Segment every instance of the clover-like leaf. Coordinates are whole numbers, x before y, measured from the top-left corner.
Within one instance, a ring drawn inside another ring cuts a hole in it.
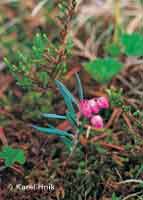
[[[120,56],[121,52],[121,46],[120,48],[119,44],[115,43],[109,43],[111,44],[107,44],[105,48],[105,50],[109,55],[113,57],[117,57]]]
[[[104,59],[98,58],[96,59],[84,64],[84,66],[86,70],[91,76],[94,79],[98,82],[101,83],[105,83],[111,80],[114,76],[118,74],[123,67],[123,64],[117,60],[112,58],[106,58]]]
[[[124,51],[127,56],[143,56],[143,36],[141,34],[137,33],[133,33],[131,34],[123,34],[121,37],[121,41],[124,48]]]
[[[2,148],[2,152],[0,152],[0,158],[4,159],[5,165],[6,167],[10,167],[16,162],[22,165],[23,164],[25,163],[25,158],[24,151],[20,149],[16,148],[18,149],[15,149],[9,146],[5,146]]]

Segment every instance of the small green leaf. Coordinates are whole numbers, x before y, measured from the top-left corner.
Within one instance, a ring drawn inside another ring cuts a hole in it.
[[[112,200],[120,200],[120,198],[115,195],[117,194],[113,193],[112,196]]]
[[[108,89],[106,90],[109,97],[110,103],[112,107],[122,107],[124,103],[123,95],[123,91],[122,88],[118,90],[112,89]]]
[[[0,152],[0,158],[4,159],[6,167],[10,167],[16,162],[21,164],[21,165],[25,163],[25,158],[24,151],[20,149],[14,149],[8,146],[4,146],[2,150],[2,152]]]
[[[110,43],[112,44],[108,44],[105,48],[105,51],[111,56],[116,57],[120,56],[121,52],[121,48],[118,44],[114,43]]]
[[[70,35],[67,39],[66,46],[66,51],[69,56],[72,54],[72,51],[74,44],[71,36]]]
[[[143,56],[143,36],[141,34],[137,33],[134,33],[130,34],[124,34],[121,36],[121,40],[122,44],[124,47],[125,54],[128,56]]]
[[[65,13],[67,11],[68,7],[67,2],[64,1],[60,3],[59,2],[58,6],[61,12],[61,13]]]
[[[32,80],[25,76],[24,75],[22,79],[21,79],[17,77],[16,79],[17,83],[17,85],[19,85],[24,88],[31,88],[33,83]]]
[[[41,81],[45,88],[47,85],[49,80],[49,76],[47,72],[46,71],[42,71],[38,73],[39,80]]]
[[[47,36],[39,33],[38,32],[34,38],[33,44],[32,48],[34,57],[36,58],[34,59],[41,59],[46,48],[48,42],[48,38],[46,37]]]
[[[100,146],[101,145],[96,144],[96,149],[98,153],[102,154],[106,154],[107,152],[107,150]]]
[[[97,82],[101,83],[105,83],[111,80],[114,76],[118,74],[123,67],[123,64],[117,60],[112,58],[107,58],[103,59],[97,58],[98,59],[89,62],[84,65],[84,66],[86,70]]]
[[[44,39],[45,36],[40,33],[37,33],[35,37],[34,38],[33,44],[36,48],[43,49],[45,48],[45,37]]]

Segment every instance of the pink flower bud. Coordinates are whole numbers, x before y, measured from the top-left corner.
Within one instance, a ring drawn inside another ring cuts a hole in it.
[[[81,100],[79,104],[79,107],[80,111],[84,117],[90,118],[92,116],[92,112],[90,106],[88,102],[88,100],[84,99],[85,100]]]
[[[107,98],[105,97],[99,97],[97,100],[98,107],[101,109],[108,109],[109,107],[109,103]]]
[[[91,108],[92,112],[97,114],[98,112],[99,114],[100,109],[96,101],[94,100],[96,99],[91,99],[88,101]]]
[[[103,120],[101,116],[99,115],[94,115],[91,119],[91,121],[90,121],[93,126],[98,129],[103,128],[104,124],[103,126]]]

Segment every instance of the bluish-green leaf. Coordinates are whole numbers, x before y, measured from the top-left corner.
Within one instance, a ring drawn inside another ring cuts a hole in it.
[[[79,97],[80,101],[81,100],[84,98],[83,93],[83,89],[80,78],[79,77],[78,73],[75,74],[76,77],[77,85]]]
[[[105,83],[109,81],[116,75],[120,72],[123,67],[123,64],[117,60],[112,58],[108,58],[100,59],[102,58],[98,58],[96,59],[91,61],[85,64],[84,66],[86,70],[91,76],[94,79],[98,82],[101,83]]]
[[[64,99],[66,106],[67,104],[68,112],[70,112],[71,115],[74,119],[76,116],[76,114],[72,103],[70,99],[69,101],[69,99],[66,95],[64,98]]]
[[[58,80],[55,81],[57,86],[59,89],[59,90],[63,97],[66,96],[74,103],[77,105],[78,104],[76,99],[75,98],[71,93],[66,87],[65,85],[64,87],[64,84]]]
[[[50,135],[65,136],[72,138],[72,135],[69,133],[65,131],[60,130],[55,128],[42,127],[34,125],[32,125],[32,127],[39,131]]]
[[[56,84],[59,89],[59,90],[63,97],[66,105],[68,109],[68,110],[71,114],[73,118],[77,115],[76,114],[72,103],[75,103],[77,106],[77,102],[73,95],[72,95],[69,91],[60,81],[56,80]]]
[[[76,117],[73,117],[70,112],[66,112],[68,113],[66,115],[68,120],[73,127],[75,128],[79,127],[77,125],[76,119],[77,121]]]
[[[62,142],[65,144],[69,151],[71,151],[73,146],[73,140],[69,139],[66,137],[61,137]]]
[[[53,114],[47,113],[42,113],[42,117],[43,116],[46,118],[61,119],[66,120],[67,119],[66,116],[62,115]]]

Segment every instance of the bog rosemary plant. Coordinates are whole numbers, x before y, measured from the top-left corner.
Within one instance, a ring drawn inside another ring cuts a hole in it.
[[[77,100],[67,88],[63,84],[63,83],[58,80],[55,81],[61,95],[63,96],[67,109],[66,113],[63,115],[54,114],[46,113],[42,113],[42,116],[46,118],[56,119],[61,120],[68,120],[71,125],[73,129],[73,132],[60,130],[55,127],[54,127],[48,123],[48,127],[41,127],[36,125],[32,125],[32,127],[41,132],[45,133],[49,135],[55,135],[59,137],[61,141],[65,142],[64,143],[68,148],[71,151],[74,145],[75,144],[77,143],[79,135],[83,128],[81,122],[80,124],[76,113],[76,109],[79,109],[79,105]],[[77,84],[78,88],[79,98],[81,101],[83,98],[83,91],[80,80],[77,74],[76,75]]]
[[[83,133],[85,124],[89,123],[94,127],[97,129],[100,129],[104,127],[103,119],[100,115],[100,111],[103,109],[108,109],[109,107],[109,103],[107,98],[105,97],[101,97],[90,99],[85,99],[83,94],[83,90],[79,76],[76,73],[76,79],[78,94],[78,99],[76,99],[63,83],[58,80],[55,81],[61,95],[63,96],[65,104],[67,108],[67,112],[63,115],[44,113],[41,115],[44,117],[54,119],[63,120],[67,120],[71,126],[70,131],[65,131],[58,129],[52,125],[51,126],[48,122],[48,127],[42,127],[35,125],[31,126],[41,132],[51,135],[55,135],[59,137],[65,144],[68,148],[70,150],[71,150],[78,144],[79,140],[79,136]]]

